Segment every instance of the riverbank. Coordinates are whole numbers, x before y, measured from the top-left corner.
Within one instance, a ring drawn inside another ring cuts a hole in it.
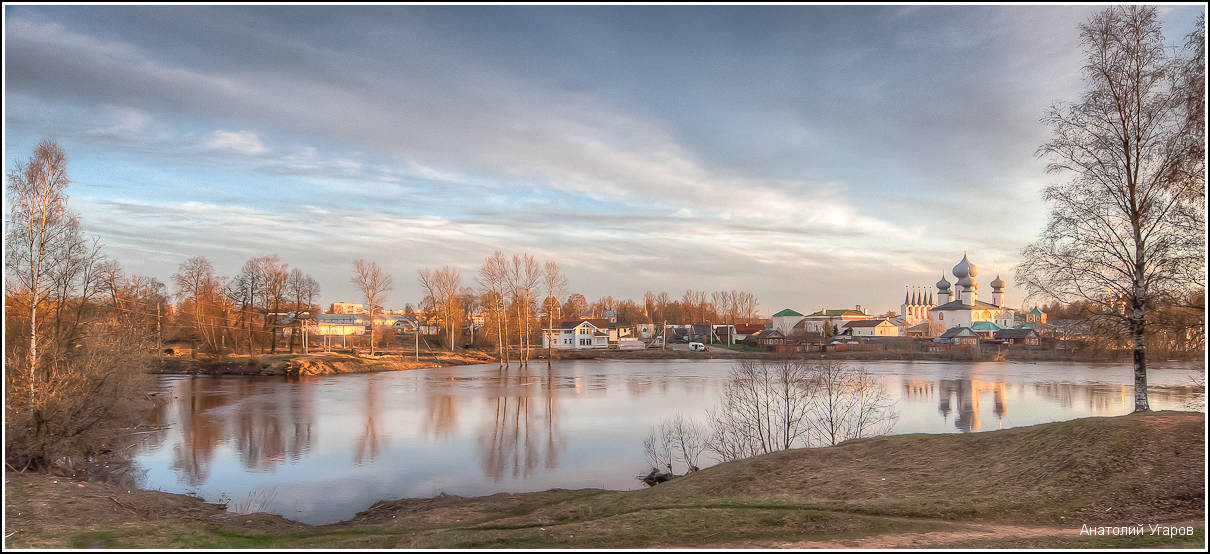
[[[1121,357],[1088,354],[1059,350],[1008,349],[998,356],[996,352],[985,352],[963,349],[946,352],[930,352],[883,350],[852,350],[800,353],[779,353],[750,350],[735,350],[716,345],[705,351],[696,351],[669,349],[608,350],[604,349],[554,351],[553,360],[609,360],[708,359],[767,359],[796,356],[812,359],[847,360],[856,361],[978,361],[1042,362],[1051,361],[1101,363],[1130,363],[1129,357]],[[1175,361],[1201,362],[1203,358],[1190,358]],[[546,351],[535,354],[534,359],[545,359]],[[1165,362],[1163,360],[1152,360],[1152,364]]]
[[[307,354],[281,354],[257,356],[238,355],[228,356],[222,360],[177,358],[167,358],[153,365],[150,373],[220,375],[302,376],[333,375],[434,368],[495,362],[495,358],[478,351],[457,352],[437,351],[421,353],[418,360],[409,355],[397,353],[388,353],[373,357],[332,352]]]
[[[71,481],[42,474],[5,473],[6,548],[425,548],[672,548],[676,547],[761,548],[890,548],[1201,547],[1205,541],[1204,415],[1198,413],[1160,412],[1108,418],[1090,418],[973,434],[916,434],[853,440],[835,447],[787,451],[723,464],[641,491],[563,490],[469,498],[450,496],[377,502],[348,522],[314,527],[266,514],[238,514],[237,509],[255,508],[255,502],[234,502],[230,509],[182,495]],[[1080,534],[1098,528],[1110,530],[1102,534]]]

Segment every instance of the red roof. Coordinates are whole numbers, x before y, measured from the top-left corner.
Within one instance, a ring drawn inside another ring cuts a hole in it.
[[[764,329],[765,327],[763,323],[758,323],[754,324],[735,324],[736,334],[751,334],[756,333]]]

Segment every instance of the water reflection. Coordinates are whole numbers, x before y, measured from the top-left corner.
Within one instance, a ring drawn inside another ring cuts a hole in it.
[[[650,426],[678,413],[700,417],[715,403],[731,365],[728,361],[671,361],[650,362],[574,362],[502,371],[493,365],[362,375],[287,379],[262,377],[164,377],[160,382],[169,401],[148,419],[167,428],[144,436],[136,462],[145,472],[140,485],[175,492],[195,492],[207,499],[242,498],[250,491],[276,490],[271,512],[315,524],[344,520],[381,498],[428,497],[441,492],[464,495],[582,487],[625,489],[639,487],[632,475],[648,467],[640,445]],[[1129,366],[1094,368],[1072,364],[918,364],[879,361],[865,366],[896,394],[900,417],[894,432],[977,432],[1080,417],[1125,414],[1134,407]],[[1199,394],[1183,370],[1158,370],[1150,375],[1153,409],[1181,409]]]
[[[354,461],[354,465],[361,465],[365,462],[372,462],[377,458],[382,447],[386,445],[387,439],[379,435],[375,423],[375,417],[381,418],[378,413],[378,403],[377,376],[372,376],[365,381],[365,398],[364,402],[365,410],[365,422],[361,436],[358,441]]]
[[[496,380],[502,393],[486,401],[493,416],[490,426],[485,426],[478,436],[479,455],[484,474],[495,484],[506,478],[529,478],[539,466],[547,470],[558,467],[559,458],[565,448],[563,432],[559,429],[555,380],[552,374],[532,376],[528,367],[510,372],[502,369]]]

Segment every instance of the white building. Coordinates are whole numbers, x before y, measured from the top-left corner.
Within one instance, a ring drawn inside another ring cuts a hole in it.
[[[578,349],[609,348],[610,333],[608,328],[602,328],[585,319],[577,319],[559,322],[555,328],[549,329],[543,329],[543,348],[550,348],[553,340],[553,349]]]
[[[795,326],[804,319],[806,316],[790,308],[787,308],[772,315],[772,328],[777,330],[785,336],[790,336]]]
[[[846,322],[841,330],[843,334],[846,330],[852,337],[896,336],[899,336],[899,327],[885,319],[872,319],[868,320],[857,320]]]
[[[937,284],[937,301],[939,305],[933,307],[927,312],[930,329],[934,331],[951,329],[955,327],[970,327],[977,322],[991,322],[1003,328],[1013,327],[1014,317],[1014,310],[1005,306],[1004,282],[998,276],[990,283],[993,288],[991,303],[978,299],[979,291],[979,283],[974,279],[978,274],[978,268],[969,261],[965,253],[962,259],[952,270],[953,274],[957,279],[957,298],[952,298],[951,285],[943,276]]]

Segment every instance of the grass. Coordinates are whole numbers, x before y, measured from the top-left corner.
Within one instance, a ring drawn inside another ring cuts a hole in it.
[[[1115,548],[1197,546],[1206,540],[1199,523],[1196,536],[1072,537],[1081,523],[1111,525],[1142,521],[1159,523],[1199,520],[1204,516],[1204,417],[1200,414],[1162,412],[1109,418],[1091,418],[983,433],[938,435],[918,434],[855,440],[830,448],[789,451],[723,464],[648,489],[636,491],[564,490],[470,498],[452,496],[380,502],[346,523],[312,527],[265,514],[233,515],[189,497],[146,491],[121,497],[126,505],[154,507],[136,514],[114,510],[103,492],[73,499],[74,486],[49,485],[35,476],[13,475],[6,495],[9,525],[20,530],[7,546],[157,548],[626,548],[696,546],[762,546],[831,540],[842,547],[884,537],[954,536],[960,531],[995,525],[1047,530],[1054,533],[1014,536],[972,532],[956,546],[996,548],[1089,547]],[[70,521],[91,521],[89,526],[71,526]]]

